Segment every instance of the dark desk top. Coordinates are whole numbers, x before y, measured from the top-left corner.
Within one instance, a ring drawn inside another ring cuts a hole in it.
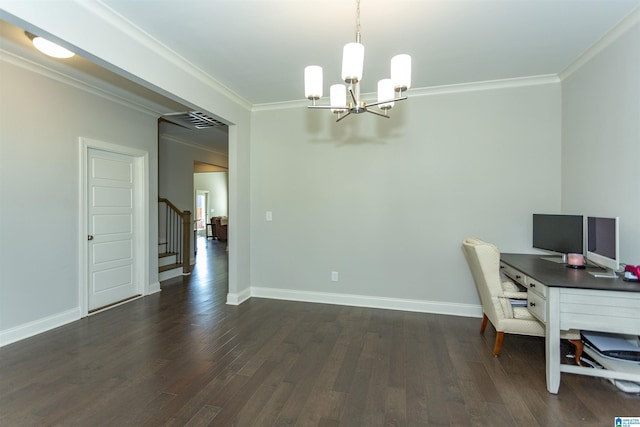
[[[603,278],[597,278],[588,273],[588,271],[602,270],[595,267],[587,267],[587,269],[579,269],[567,268],[565,264],[557,263],[542,259],[542,255],[537,254],[519,254],[501,253],[501,261],[544,284],[551,287],[559,287],[589,289],[621,291],[640,292],[640,282],[628,282],[623,280],[621,273],[617,279]]]

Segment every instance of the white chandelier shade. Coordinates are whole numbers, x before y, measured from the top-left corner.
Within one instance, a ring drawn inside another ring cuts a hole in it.
[[[330,99],[331,111],[334,113],[341,113],[345,111],[347,107],[346,85],[342,84],[335,84],[330,87]]]
[[[345,45],[343,49],[342,78],[346,83],[356,83],[360,81],[363,75],[364,53],[364,45],[357,42],[353,42]]]
[[[388,118],[387,111],[394,107],[396,101],[400,101],[408,99],[403,92],[411,87],[411,56],[407,54],[402,54],[394,56],[391,61],[391,77],[382,79],[378,83],[377,102],[365,102],[360,99],[360,83],[363,77],[364,53],[364,46],[361,42],[360,27],[360,0],[356,0],[356,41],[345,45],[343,49],[341,78],[348,86],[338,84],[330,86],[330,105],[316,105],[316,101],[323,97],[323,72],[320,66],[307,66],[304,73],[305,79],[305,96],[312,101],[311,109],[329,109],[338,116],[337,122],[351,114],[358,114],[367,112]],[[375,105],[378,109],[372,109]]]
[[[411,56],[406,54],[400,54],[395,56],[391,60],[391,78],[395,90],[402,91],[409,89],[411,86]]]
[[[306,98],[314,100],[322,98],[323,94],[323,71],[321,66],[312,65],[305,67],[305,94]]]
[[[391,79],[383,79],[379,80],[377,88],[377,95],[378,107],[384,110],[389,109],[394,107],[395,102],[387,102],[394,99],[394,85]]]

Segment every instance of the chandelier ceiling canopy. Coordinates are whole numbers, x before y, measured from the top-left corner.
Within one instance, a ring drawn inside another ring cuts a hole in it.
[[[356,41],[346,44],[343,49],[342,72],[342,79],[346,84],[335,84],[330,87],[330,105],[316,105],[316,101],[323,97],[323,72],[322,67],[315,65],[306,66],[304,71],[305,85],[305,96],[313,103],[307,108],[314,109],[329,109],[338,116],[337,122],[351,114],[357,114],[368,112],[383,117],[389,118],[388,111],[394,106],[396,101],[406,100],[404,93],[411,85],[411,57],[405,53],[394,56],[391,60],[391,67],[390,78],[384,78],[378,81],[377,90],[377,101],[368,103],[360,99],[360,82],[363,76],[364,54],[364,46],[361,42],[360,23],[360,0],[356,0]]]

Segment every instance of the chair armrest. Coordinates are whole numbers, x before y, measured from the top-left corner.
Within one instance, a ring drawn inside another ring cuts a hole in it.
[[[527,292],[517,292],[505,291],[504,294],[505,297],[513,299],[527,299]]]

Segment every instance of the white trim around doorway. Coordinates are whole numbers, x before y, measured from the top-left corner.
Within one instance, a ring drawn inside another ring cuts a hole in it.
[[[89,149],[96,149],[134,157],[136,173],[135,177],[137,188],[141,195],[136,202],[138,211],[136,229],[139,244],[134,249],[134,255],[139,261],[138,266],[138,290],[140,295],[148,295],[156,290],[150,290],[149,279],[149,244],[150,240],[149,207],[149,152],[129,147],[83,137],[79,137],[79,213],[78,246],[79,250],[78,257],[78,293],[80,317],[88,317],[88,270],[87,266],[88,246],[87,242],[88,228],[87,219],[88,215],[87,208],[87,187],[88,155]]]

